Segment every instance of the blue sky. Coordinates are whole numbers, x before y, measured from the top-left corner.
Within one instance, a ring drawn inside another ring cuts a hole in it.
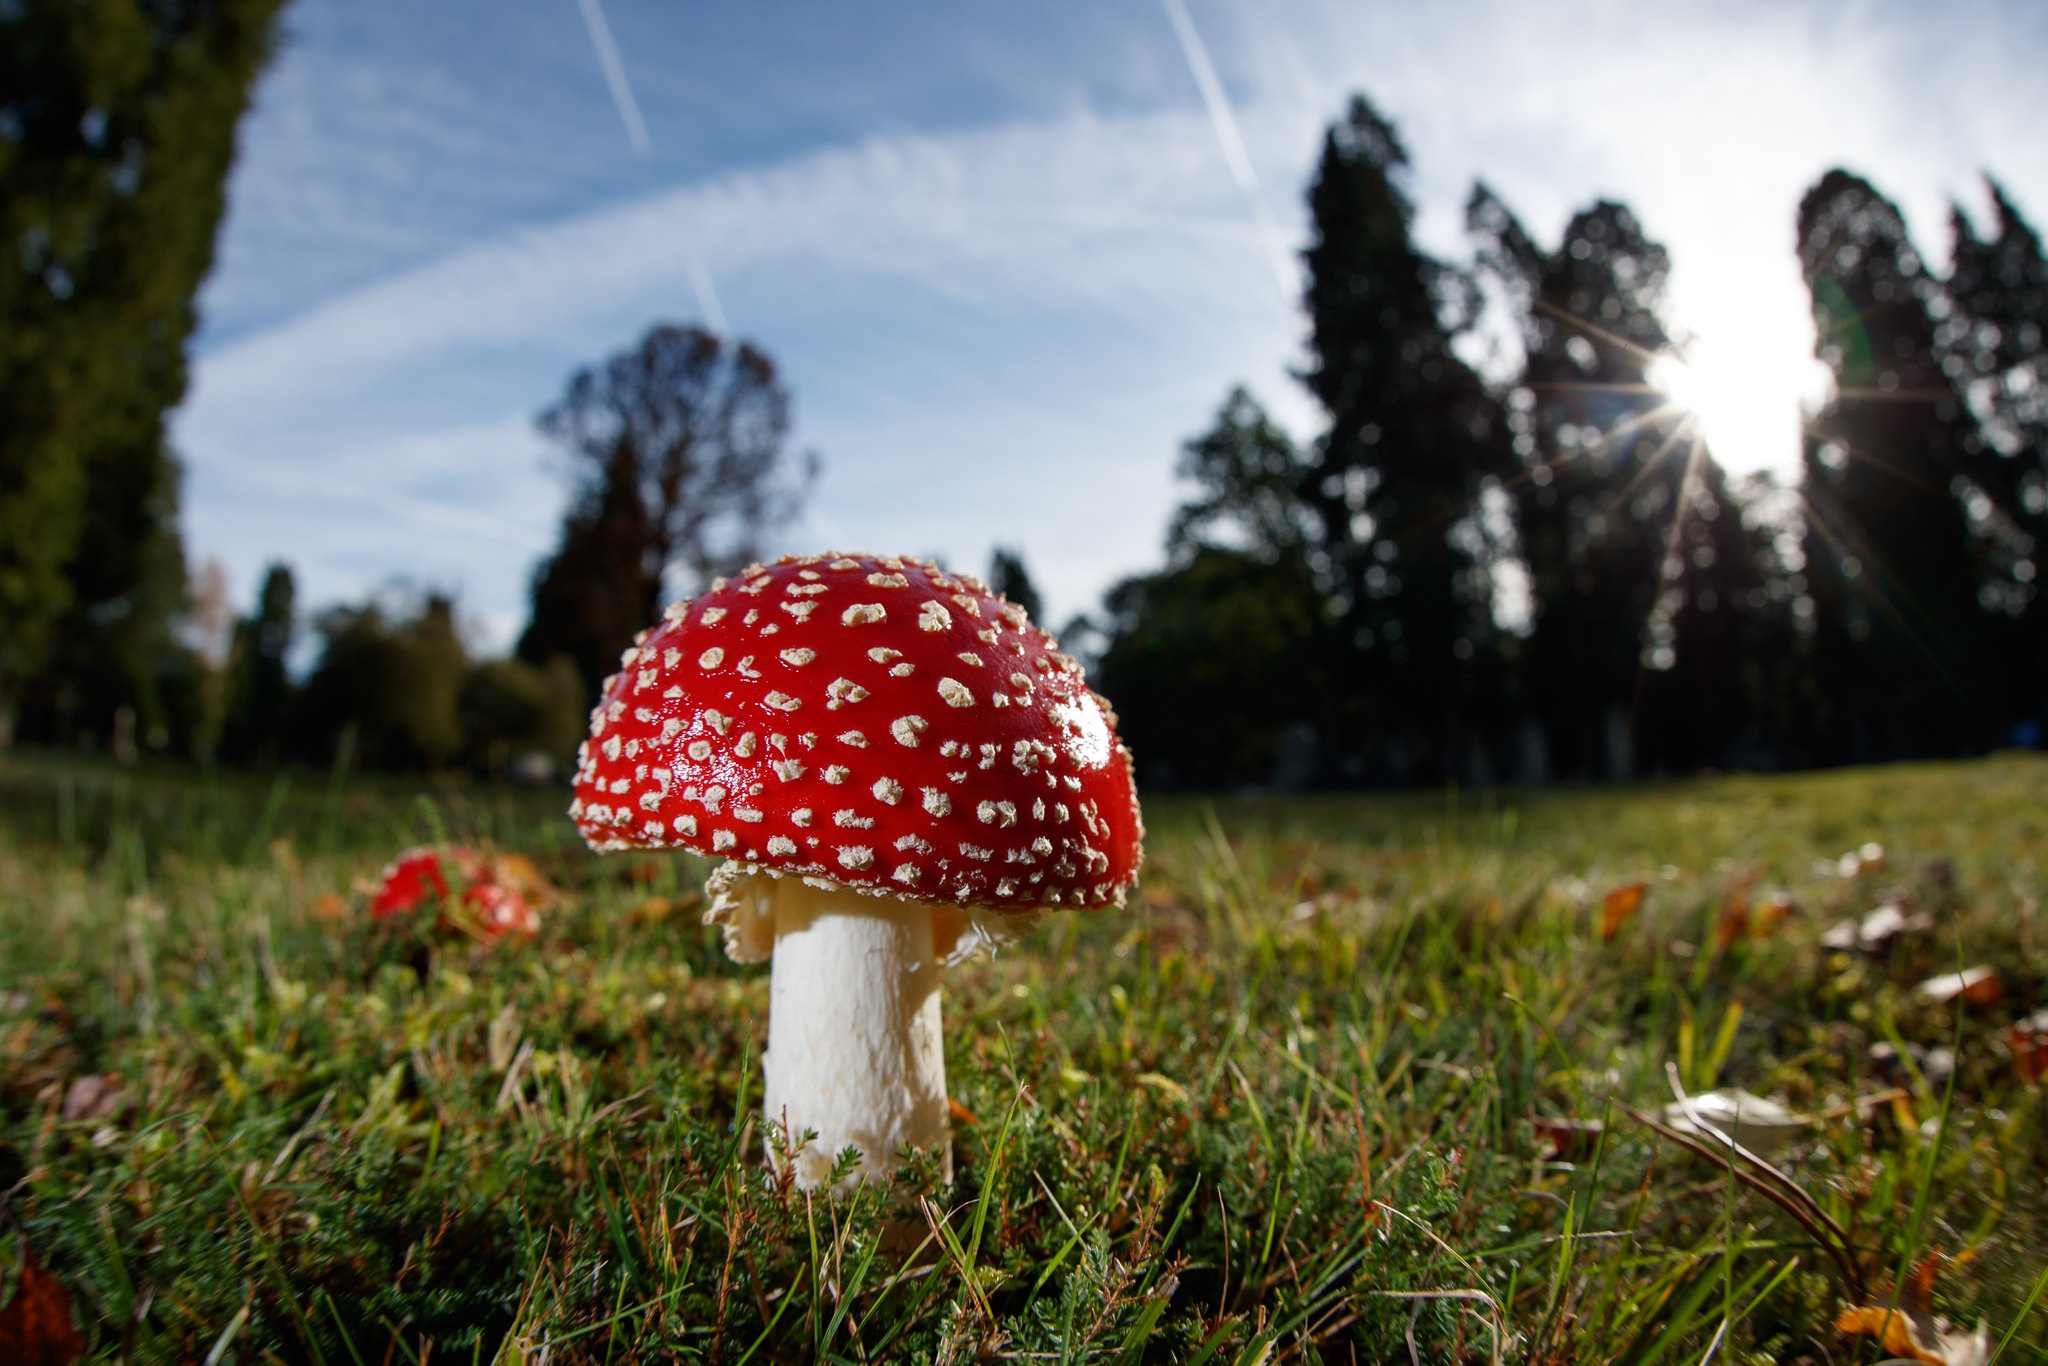
[[[1791,468],[1801,399],[1820,393],[1790,226],[1799,193],[1830,165],[1850,165],[1902,202],[1925,251],[1945,260],[1947,201],[1981,207],[1980,169],[1998,175],[2038,225],[2048,207],[2048,6],[2012,5],[1503,3],[1339,4],[1332,0],[1184,0],[1227,114],[1206,102],[1168,0],[1054,4],[713,5],[602,0],[646,141],[638,148],[608,84],[581,0],[298,0],[247,123],[176,442],[186,461],[185,524],[194,559],[220,558],[242,600],[270,558],[288,559],[312,602],[357,598],[397,579],[456,591],[485,648],[516,635],[532,564],[549,548],[566,495],[565,471],[531,426],[574,368],[630,343],[653,321],[717,315],[779,359],[796,399],[798,445],[822,456],[824,473],[785,546],[932,553],[978,570],[995,542],[1022,547],[1060,622],[1118,577],[1157,564],[1176,451],[1240,379],[1305,436],[1316,418],[1288,371],[1301,361],[1301,319],[1284,277],[1306,233],[1301,198],[1323,127],[1360,88],[1398,122],[1414,159],[1420,235],[1440,255],[1463,256],[1462,203],[1483,177],[1547,240],[1594,197],[1623,198],[1674,252],[1673,306],[1715,450],[1730,466]]]

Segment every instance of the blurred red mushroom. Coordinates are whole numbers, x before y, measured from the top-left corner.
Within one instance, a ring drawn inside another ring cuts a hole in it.
[[[514,933],[530,936],[539,933],[539,916],[534,901],[547,899],[550,890],[529,861],[517,855],[496,857],[456,845],[443,850],[423,846],[400,853],[383,871],[369,911],[374,919],[384,920],[431,905],[440,907],[437,928],[458,933],[471,933],[487,941]],[[459,895],[451,896],[449,873],[451,866],[461,887]]]

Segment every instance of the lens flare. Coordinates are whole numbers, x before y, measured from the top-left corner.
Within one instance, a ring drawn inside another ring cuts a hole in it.
[[[1707,396],[1699,375],[1690,365],[1674,356],[1660,354],[1645,370],[1645,380],[1654,388],[1666,396],[1672,405],[1687,412],[1699,413]]]

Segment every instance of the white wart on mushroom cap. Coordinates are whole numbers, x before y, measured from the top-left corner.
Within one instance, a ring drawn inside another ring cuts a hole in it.
[[[733,860],[714,881],[713,916],[727,920],[727,948],[743,959],[765,957],[774,933],[760,914],[767,902],[747,891],[750,875],[782,876],[954,906],[983,924],[1044,908],[1119,905],[1139,869],[1142,829],[1128,754],[1115,735],[1113,714],[1046,633],[976,580],[907,558],[827,554],[757,565],[668,610],[662,622],[638,638],[605,688],[579,756],[571,815],[596,849],[681,847]],[[958,937],[964,916],[939,932]]]

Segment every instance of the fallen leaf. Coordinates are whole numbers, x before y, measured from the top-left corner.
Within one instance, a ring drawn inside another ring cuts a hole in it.
[[[1807,1120],[1791,1113],[1777,1103],[1739,1089],[1720,1089],[1692,1097],[1689,1105],[1674,1101],[1663,1108],[1664,1123],[1680,1132],[1714,1138],[1713,1129],[1760,1156],[1768,1156],[1807,1128]]]
[[[1646,884],[1639,881],[1620,886],[1608,892],[1603,899],[1600,930],[1602,940],[1611,940],[1638,911],[1644,899]]]
[[[2003,1033],[2003,1040],[2011,1056],[2014,1071],[2019,1080],[2030,1083],[2048,1079],[2048,1010],[2006,1028]]]
[[[1996,1005],[2003,999],[2002,983],[1995,969],[1987,965],[1980,965],[1963,971],[1936,976],[1920,983],[1915,989],[1915,994],[1924,1000],[1938,1004],[1960,999],[1967,1005],[1985,1007]]]
[[[948,1102],[949,1112],[954,1121],[966,1126],[977,1126],[979,1121],[967,1107],[957,1099],[949,1097]]]
[[[1763,938],[1771,936],[1783,922],[1799,913],[1799,906],[1787,895],[1779,891],[1763,898],[1753,907],[1750,919],[1750,935],[1755,938]]]
[[[66,1366],[84,1352],[85,1340],[74,1326],[70,1298],[59,1281],[37,1263],[32,1254],[24,1250],[15,1297],[0,1314],[0,1360],[15,1366]]]
[[[1933,928],[1933,918],[1924,912],[1909,915],[1898,901],[1885,901],[1858,921],[1846,920],[1837,923],[1821,936],[1822,946],[1833,949],[1859,949],[1870,954],[1882,954],[1888,951],[1894,941],[1903,935],[1925,933]]]
[[[1575,1162],[1591,1157],[1606,1126],[1600,1120],[1580,1120],[1533,1116],[1532,1123],[1535,1133],[1551,1145],[1552,1160]]]
[[[102,1121],[112,1117],[126,1106],[128,1097],[118,1074],[80,1076],[72,1081],[66,1091],[62,1105],[62,1116],[66,1121],[81,1122]]]
[[[1932,1314],[1932,1291],[1942,1256],[1938,1251],[1929,1253],[1916,1264],[1898,1293],[1896,1309],[1878,1305],[1845,1309],[1834,1325],[1841,1333],[1877,1337],[1885,1351],[1899,1359],[1938,1366],[1984,1366],[1991,1356],[1987,1326],[1981,1323],[1973,1333],[1951,1333],[1949,1322]]]
[[[1724,953],[1750,932],[1750,905],[1746,887],[1738,886],[1725,898],[1714,932],[1714,945],[1717,952]]]
[[[489,860],[493,874],[497,880],[513,887],[537,907],[545,907],[561,899],[561,893],[540,871],[537,865],[526,855],[514,852],[492,855]]]

